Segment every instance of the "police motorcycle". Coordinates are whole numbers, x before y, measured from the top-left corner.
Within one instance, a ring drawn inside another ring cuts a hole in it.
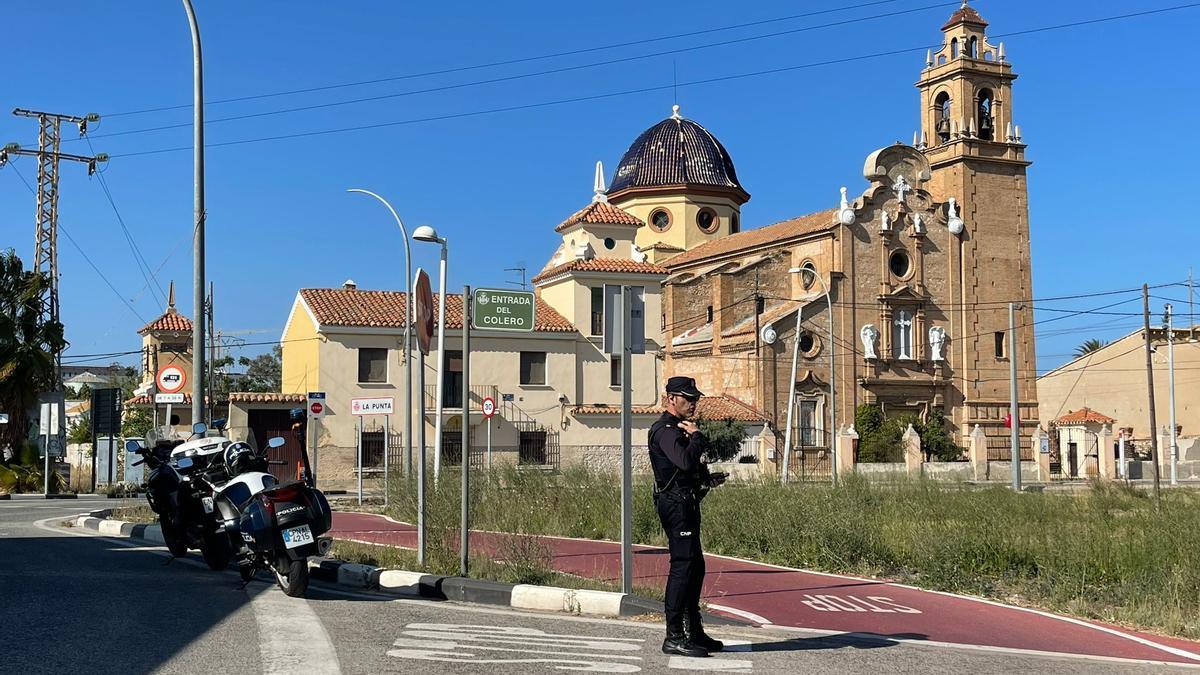
[[[232,549],[226,536],[219,532],[213,497],[214,487],[227,479],[221,458],[224,448],[233,442],[219,433],[224,420],[216,420],[217,433],[213,433],[203,422],[193,425],[191,436],[185,440],[172,439],[169,432],[152,431],[146,439],[152,446],[153,464],[145,454],[144,461],[150,464],[147,497],[152,509],[158,514],[164,542],[175,557],[186,555],[188,549],[199,549],[207,565],[214,570],[226,569],[232,556]],[[139,452],[131,446],[127,446],[131,452]]]
[[[331,529],[332,513],[326,498],[315,486],[306,451],[302,452],[305,480],[281,484],[267,470],[269,462],[264,453],[259,453],[247,443],[235,442],[226,447],[224,454],[225,470],[231,479],[216,490],[214,497],[222,531],[229,536],[243,581],[249,582],[259,569],[272,573],[281,589],[289,596],[300,597],[306,592],[309,579],[308,557],[327,554],[333,539],[322,536]],[[267,442],[270,448],[284,446],[284,438],[276,437]]]

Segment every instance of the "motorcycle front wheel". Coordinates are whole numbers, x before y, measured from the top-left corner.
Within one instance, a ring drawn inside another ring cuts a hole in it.
[[[273,569],[279,586],[289,597],[302,597],[307,590],[309,579],[309,571],[306,558],[296,561],[283,561],[284,565],[277,564]]]
[[[171,554],[176,557],[182,557],[186,555],[188,549],[185,535],[183,532],[177,531],[173,525],[169,514],[162,514],[159,518],[161,532],[166,546]]]

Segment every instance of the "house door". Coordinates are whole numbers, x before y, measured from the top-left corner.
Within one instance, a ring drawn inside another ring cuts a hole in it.
[[[302,460],[300,442],[291,428],[290,412],[286,410],[252,410],[248,414],[248,421],[253,443],[260,450],[265,448],[269,439],[277,436],[284,438],[285,444],[281,447],[268,449],[267,459],[273,462],[283,461],[285,464],[271,464],[269,470],[281,483],[298,479],[297,466]]]
[[[461,350],[446,350],[443,373],[443,391],[442,404],[443,408],[461,408],[463,393],[463,356]]]
[[[1068,477],[1078,477],[1078,448],[1077,443],[1069,442],[1068,445]]]

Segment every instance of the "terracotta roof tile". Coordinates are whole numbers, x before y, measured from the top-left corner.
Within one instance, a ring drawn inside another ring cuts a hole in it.
[[[193,330],[193,325],[190,319],[180,314],[173,309],[169,309],[156,319],[147,324],[139,330],[139,334],[145,334],[152,331],[160,331],[189,332]]]
[[[648,262],[637,262],[629,259],[609,258],[595,258],[587,260],[574,260],[541,272],[532,279],[533,283],[573,271],[602,272],[633,274],[651,274],[664,276],[669,272],[662,266]]]
[[[968,23],[981,26],[985,28],[988,24],[976,10],[965,4],[954,12],[942,28],[943,31],[961,23]]]
[[[696,415],[697,419],[718,420],[729,420],[756,423],[761,423],[767,420],[766,416],[752,406],[734,397],[726,395],[706,396],[700,399]],[[577,406],[572,410],[575,415],[620,415],[620,405],[590,404]],[[664,410],[663,405],[657,406],[632,406],[632,412],[636,415],[660,415]]]
[[[834,215],[837,209],[829,209],[758,228],[748,230],[711,240],[664,261],[664,265],[672,270],[687,264],[723,255],[731,254],[786,240],[801,235],[831,229],[834,225]]]
[[[1088,423],[1107,424],[1113,424],[1117,420],[1097,412],[1087,407],[1083,407],[1075,411],[1071,411],[1054,421],[1058,424],[1084,424]]]
[[[579,223],[640,226],[644,224],[641,220],[621,209],[606,202],[596,201],[574,213],[555,228],[555,232],[561,232],[571,226]]]
[[[404,324],[406,293],[397,291],[377,291],[350,289],[311,288],[300,290],[300,294],[320,324],[332,326],[402,328]],[[539,298],[536,298],[535,330],[543,332],[571,332],[575,330],[571,323]],[[463,302],[461,294],[446,294],[446,328],[461,330],[463,325]],[[434,293],[435,321],[437,321],[437,294]]]
[[[302,404],[307,403],[307,397],[303,394],[286,394],[274,392],[231,392],[228,400],[232,403],[279,403]]]

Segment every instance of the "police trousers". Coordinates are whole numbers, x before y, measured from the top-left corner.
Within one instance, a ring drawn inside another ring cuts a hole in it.
[[[681,629],[685,615],[699,614],[699,604],[705,571],[705,565],[701,547],[700,530],[701,522],[700,499],[693,490],[684,488],[674,488],[655,494],[655,505],[668,542],[670,558],[670,569],[665,591],[665,615],[668,631]]]

